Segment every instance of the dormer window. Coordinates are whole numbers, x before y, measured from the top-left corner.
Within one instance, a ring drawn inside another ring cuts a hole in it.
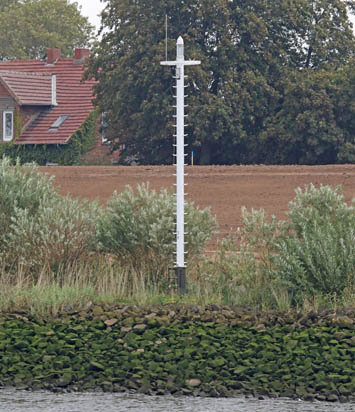
[[[60,115],[56,120],[51,126],[49,130],[56,131],[64,122],[69,116],[70,115]]]
[[[3,140],[6,141],[10,141],[13,139],[14,135],[13,115],[13,111],[4,111],[3,114]]]

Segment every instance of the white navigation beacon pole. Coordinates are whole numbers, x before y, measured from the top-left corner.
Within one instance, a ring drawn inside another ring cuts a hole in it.
[[[184,182],[185,151],[184,136],[184,121],[185,117],[184,112],[185,105],[184,104],[184,77],[184,66],[191,65],[198,65],[202,62],[198,61],[184,60],[184,43],[181,35],[177,40],[177,48],[176,61],[163,61],[160,65],[172,66],[176,66],[176,154],[176,264],[175,269],[179,288],[181,293],[185,293],[186,289],[186,276],[185,255],[184,248],[185,244],[184,237],[185,233],[184,212],[185,201]]]

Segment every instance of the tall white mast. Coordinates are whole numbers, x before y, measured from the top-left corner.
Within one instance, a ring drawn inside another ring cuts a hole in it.
[[[186,272],[185,253],[184,249],[185,245],[185,226],[184,217],[185,195],[184,189],[185,185],[184,178],[185,155],[184,130],[185,125],[184,122],[185,117],[184,112],[185,105],[184,104],[184,66],[189,65],[197,65],[201,63],[200,61],[193,61],[189,60],[185,61],[184,56],[184,43],[181,35],[177,40],[177,46],[176,61],[163,61],[160,65],[176,66],[176,154],[176,262],[175,267],[180,291],[184,293],[186,288]]]

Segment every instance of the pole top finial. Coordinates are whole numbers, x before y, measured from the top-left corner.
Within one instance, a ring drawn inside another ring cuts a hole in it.
[[[177,40],[177,59],[180,61],[184,60],[184,44],[183,39],[180,35],[179,38]]]

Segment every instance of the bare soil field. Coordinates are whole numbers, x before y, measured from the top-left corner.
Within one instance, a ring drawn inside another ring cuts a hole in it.
[[[327,184],[334,186],[342,185],[346,201],[350,201],[355,195],[355,165],[297,166],[260,166],[190,166],[186,167],[187,199],[192,201],[201,208],[210,207],[212,212],[217,218],[221,235],[228,232],[231,227],[235,228],[241,224],[241,207],[245,206],[250,210],[264,208],[268,215],[272,214],[281,219],[286,218],[285,213],[288,209],[288,202],[294,198],[294,190],[307,184],[312,183],[317,186]],[[39,167],[41,171],[55,176],[54,183],[62,194],[69,194],[75,197],[90,199],[97,199],[104,204],[115,190],[121,192],[127,184],[135,188],[138,183],[149,182],[151,188],[158,190],[162,188],[170,188],[175,181],[173,175],[176,169],[172,166],[75,166],[51,167]]]

